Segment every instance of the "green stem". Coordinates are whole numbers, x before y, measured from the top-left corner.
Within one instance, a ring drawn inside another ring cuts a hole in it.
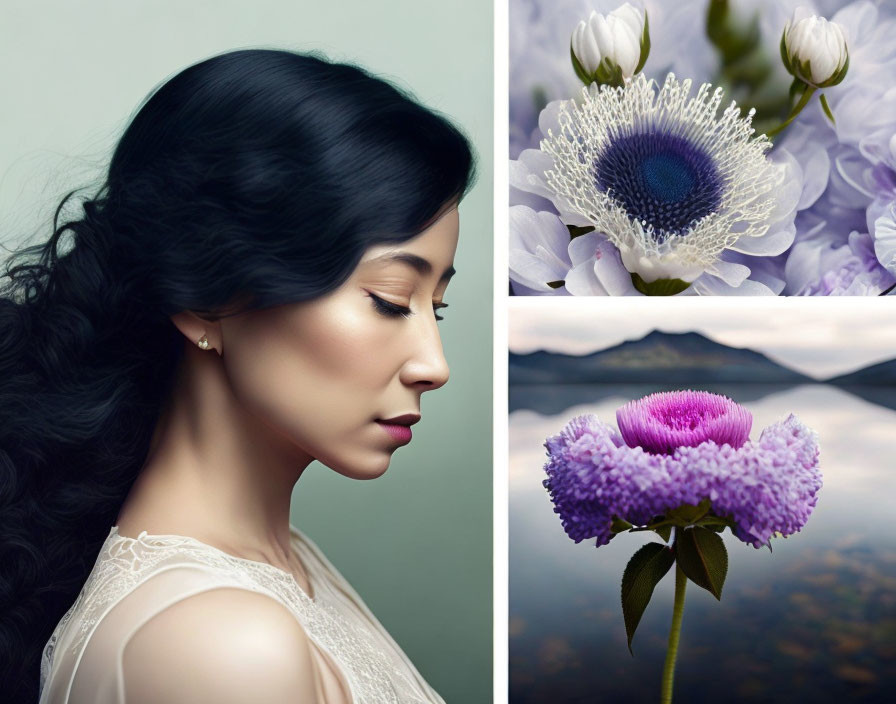
[[[799,101],[788,117],[782,124],[766,133],[766,137],[770,138],[784,130],[797,116],[808,103],[811,97],[817,89],[816,87],[806,84],[806,87]]]
[[[668,645],[662,680],[662,689],[661,704],[671,704],[672,699],[674,668],[675,668],[683,611],[687,578],[676,562],[675,590],[673,614],[669,636]]]
[[[820,101],[825,114],[828,117],[832,124],[836,125],[834,117],[827,102],[824,94],[822,93],[820,96]]]

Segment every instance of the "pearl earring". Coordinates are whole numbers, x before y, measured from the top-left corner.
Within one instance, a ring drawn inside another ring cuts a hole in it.
[[[209,343],[206,334],[204,334],[197,343],[198,347],[204,350],[209,348]]]

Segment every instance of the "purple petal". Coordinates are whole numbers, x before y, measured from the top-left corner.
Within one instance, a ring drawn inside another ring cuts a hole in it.
[[[748,440],[753,416],[744,408],[727,397],[703,391],[674,391],[656,393],[626,404],[616,411],[617,422],[622,436],[629,447],[641,447],[648,452],[658,454],[669,454],[681,446],[695,447],[710,440],[719,445],[728,444],[737,449]]]
[[[733,532],[739,539],[759,549],[777,532],[787,536],[802,529],[816,504],[822,483],[816,434],[792,416],[765,429],[757,442],[746,442],[738,448],[708,440],[694,447],[681,447],[672,454],[650,454],[640,447],[628,447],[614,428],[599,421],[593,414],[573,418],[559,434],[545,441],[548,457],[545,484],[567,535],[577,542],[595,537],[597,547],[608,543],[612,536],[611,525],[614,515],[639,526],[684,504],[695,505],[709,498],[713,515],[731,518],[735,524]]]

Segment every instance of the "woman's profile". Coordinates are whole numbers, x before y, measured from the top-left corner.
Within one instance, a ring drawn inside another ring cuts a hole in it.
[[[139,108],[114,150],[103,185],[75,217],[62,217],[73,193],[58,207],[51,239],[20,251],[9,263],[0,294],[0,654],[4,700],[57,704],[215,701],[328,704],[443,702],[331,562],[288,518],[292,488],[313,459],[348,477],[367,480],[385,473],[394,450],[410,441],[423,393],[444,386],[449,376],[437,326],[458,240],[458,203],[472,184],[473,156],[467,139],[449,121],[362,69],[305,54],[269,49],[245,49],[215,56],[184,69],[155,90]]]

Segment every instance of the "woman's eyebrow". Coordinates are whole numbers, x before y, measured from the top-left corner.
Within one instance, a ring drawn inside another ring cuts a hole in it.
[[[433,269],[432,264],[424,258],[417,255],[405,252],[398,252],[396,253],[388,253],[375,258],[369,261],[378,263],[381,262],[386,263],[397,262],[407,264],[420,274],[424,276],[429,275]],[[447,281],[457,272],[453,266],[449,266],[441,276],[439,281]]]

